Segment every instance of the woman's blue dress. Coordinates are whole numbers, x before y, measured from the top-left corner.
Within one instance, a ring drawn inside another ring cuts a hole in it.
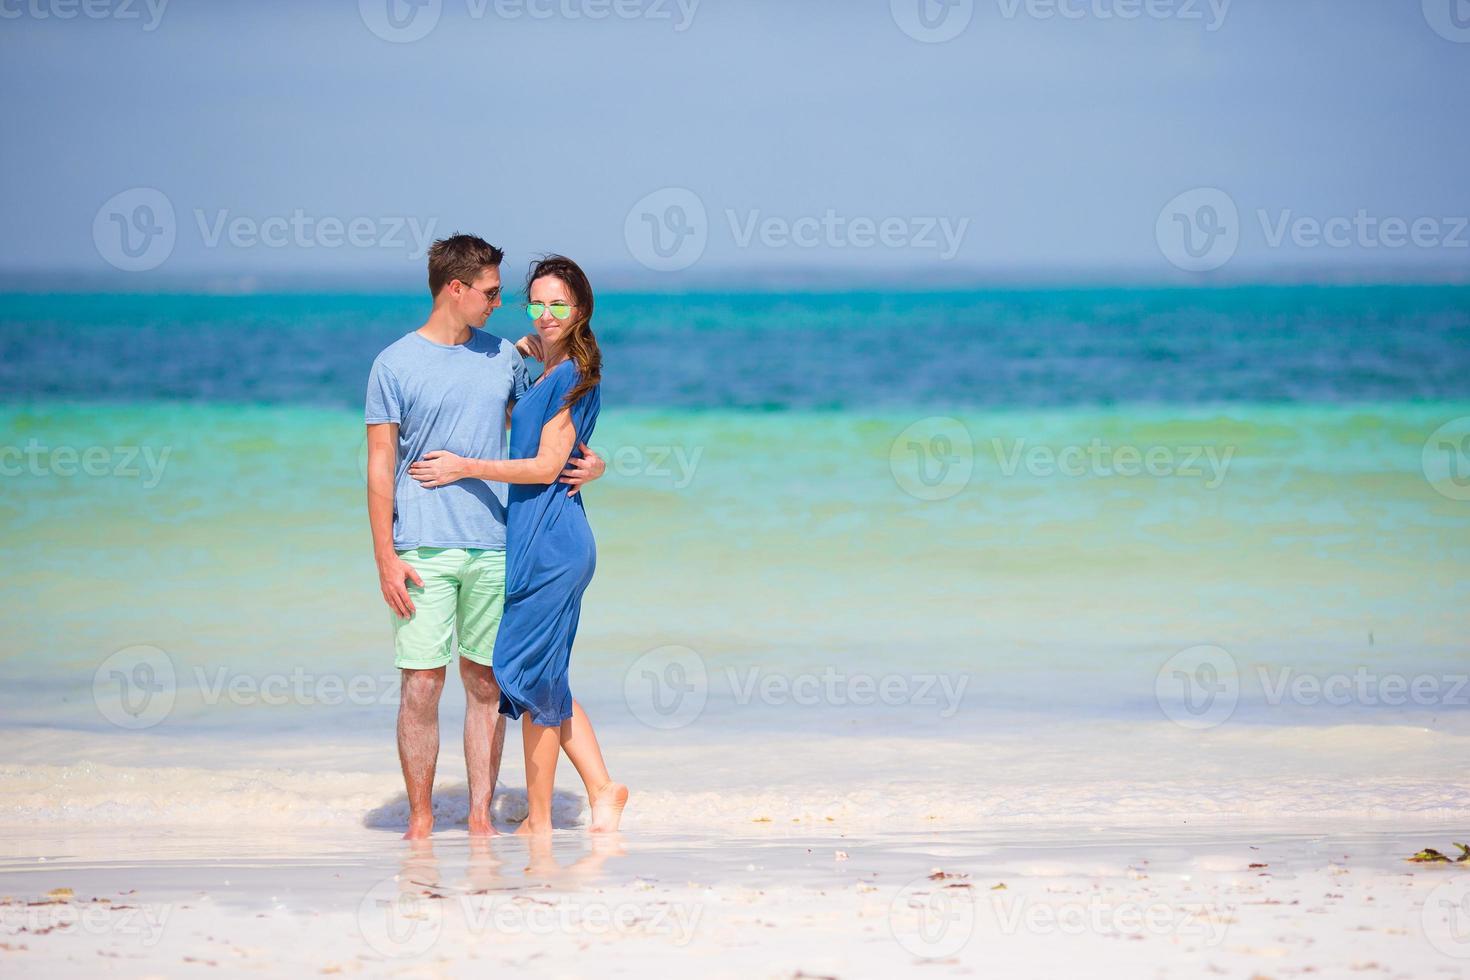
[[[567,496],[567,485],[555,482],[549,485],[508,484],[505,608],[493,652],[494,671],[501,690],[500,712],[518,719],[527,710],[535,724],[555,727],[572,716],[572,698],[567,677],[570,653],[577,629],[582,595],[593,575],[596,559],[595,543],[585,513],[582,494]],[[557,365],[517,401],[512,411],[508,454],[511,459],[532,458],[537,454],[544,425],[564,407],[565,396],[581,379],[574,362],[567,360]],[[600,409],[600,385],[583,394],[570,409],[576,435],[572,456],[580,456],[575,443],[590,441]]]

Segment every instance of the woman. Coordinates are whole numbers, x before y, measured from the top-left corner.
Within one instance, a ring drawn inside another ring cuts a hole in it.
[[[508,483],[506,587],[505,607],[492,658],[501,693],[500,712],[522,720],[529,814],[517,834],[550,833],[553,782],[559,749],[564,749],[586,785],[593,832],[616,831],[628,796],[627,788],[609,778],[591,722],[571,695],[567,679],[570,650],[577,630],[581,599],[595,568],[595,545],[580,494],[568,495],[557,482],[575,447],[590,440],[600,409],[600,352],[591,329],[594,296],[585,274],[572,260],[552,254],[533,265],[527,277],[527,310],[543,343],[545,368],[537,381],[512,407],[508,460],[470,460],[445,452],[433,452],[409,466],[410,474],[429,487],[471,477]]]

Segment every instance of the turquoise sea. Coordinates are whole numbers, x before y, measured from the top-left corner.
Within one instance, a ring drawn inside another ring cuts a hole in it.
[[[594,442],[610,473],[586,493],[600,556],[574,657],[573,688],[626,754],[634,743],[740,745],[751,732],[970,739],[1082,721],[1238,731],[1398,723],[1452,735],[1470,731],[1470,575],[1470,289],[1455,287],[1233,288],[600,296],[596,326],[606,352],[604,415]],[[0,298],[0,585],[7,595],[0,708],[7,726],[150,744],[260,746],[330,738],[374,747],[387,765],[396,692],[388,625],[371,562],[364,507],[361,389],[375,352],[421,322],[423,297],[346,294],[185,296],[9,294]],[[508,305],[487,326],[518,337],[526,322]],[[456,696],[444,702],[451,745]]]
[[[1425,448],[1435,430],[1470,416],[1470,289],[1455,287],[1265,287],[1215,290],[1068,290],[910,294],[606,295],[595,323],[606,352],[605,418],[596,439],[612,470],[588,495],[602,556],[577,661],[611,671],[646,649],[680,643],[714,662],[845,664],[871,670],[898,662],[981,672],[970,697],[1123,712],[1152,708],[1151,671],[1128,683],[1126,665],[1198,643],[1216,643],[1244,662],[1465,665],[1470,504],[1454,492],[1466,459],[1460,442]],[[7,718],[92,723],[90,665],[132,644],[154,644],[185,665],[387,665],[362,503],[360,400],[374,353],[420,321],[421,297],[314,294],[187,296],[9,294],[0,298],[0,444],[10,450],[3,479],[4,577],[14,620],[5,637]],[[517,337],[527,325],[509,305],[487,324]]]

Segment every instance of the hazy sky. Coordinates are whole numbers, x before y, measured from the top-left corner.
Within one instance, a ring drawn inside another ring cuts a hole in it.
[[[304,0],[294,3],[115,0],[0,0],[6,177],[0,267],[155,277],[285,271],[354,272],[417,280],[426,238],[469,229],[507,247],[517,270],[531,251],[561,250],[599,269],[674,283],[691,276],[818,269],[984,273],[1110,270],[1161,277],[1309,266],[1435,267],[1450,275],[1470,272],[1470,1],[1437,0],[855,0],[844,2],[729,0]]]

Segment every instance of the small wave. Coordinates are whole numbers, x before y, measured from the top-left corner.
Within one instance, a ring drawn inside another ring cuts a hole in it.
[[[1470,820],[1470,790],[1431,780],[1390,777],[1355,780],[1241,777],[1235,778],[1078,781],[1062,778],[963,784],[815,783],[807,779],[725,790],[682,791],[659,786],[637,786],[625,825],[632,831],[751,831],[800,827],[910,831],[933,827],[974,830],[995,825],[1069,825],[1127,826],[1267,820],[1282,824],[1352,821],[1427,823]],[[407,807],[398,773],[315,772],[279,769],[214,770],[180,767],[154,769],[83,763],[0,767],[0,826],[34,827],[38,824],[209,827],[361,827],[398,830],[406,825]],[[443,784],[435,793],[435,813],[440,827],[463,825],[469,808],[465,785]],[[496,795],[495,816],[502,824],[516,823],[525,816],[525,793],[517,787],[501,786]],[[559,826],[579,826],[585,806],[582,794],[557,791],[552,817]]]

